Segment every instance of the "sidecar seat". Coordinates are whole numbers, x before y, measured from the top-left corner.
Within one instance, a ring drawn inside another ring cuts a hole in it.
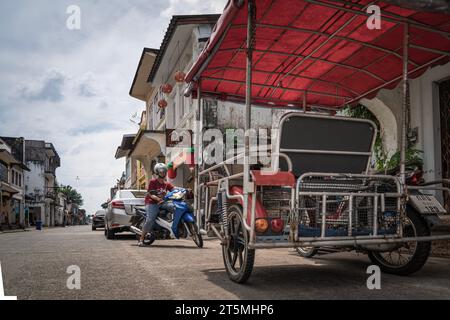
[[[280,130],[279,151],[289,156],[293,165],[293,173],[297,178],[304,173],[309,172],[334,173],[347,173],[360,174],[368,171],[373,145],[377,130],[375,125],[372,121],[338,116],[327,116],[292,112],[283,116],[280,123]],[[286,171],[288,167],[286,161],[280,156],[280,169]]]

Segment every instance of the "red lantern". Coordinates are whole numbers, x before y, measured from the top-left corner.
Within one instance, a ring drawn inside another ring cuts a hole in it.
[[[175,80],[178,82],[184,82],[186,76],[184,72],[180,71],[177,71],[175,74]]]
[[[166,100],[164,99],[162,99],[158,101],[158,104],[159,108],[163,108],[162,109],[166,108],[168,104]]]
[[[171,93],[173,88],[172,85],[171,85],[168,83],[164,84],[161,87],[161,91],[166,94],[170,94]]]

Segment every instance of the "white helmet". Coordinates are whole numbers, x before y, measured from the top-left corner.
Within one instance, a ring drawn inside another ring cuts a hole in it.
[[[154,167],[154,172],[157,176],[161,178],[165,178],[167,174],[168,168],[167,170],[167,166],[163,163],[157,163]]]

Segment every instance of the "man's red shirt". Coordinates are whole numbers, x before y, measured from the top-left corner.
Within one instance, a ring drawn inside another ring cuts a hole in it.
[[[161,184],[156,178],[150,180],[149,183],[147,191],[150,192],[155,192],[157,197],[161,198],[161,199],[165,196],[168,191],[172,191],[175,187],[170,183],[165,181]],[[157,202],[153,200],[150,196],[150,194],[148,194],[145,198],[145,204],[157,204]]]

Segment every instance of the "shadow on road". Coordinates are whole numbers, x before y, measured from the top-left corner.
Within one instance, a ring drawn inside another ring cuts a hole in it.
[[[282,265],[266,266],[255,266],[251,276],[246,284],[237,284],[229,280],[225,268],[215,269],[203,270],[209,281],[236,295],[238,299],[312,299],[320,295],[323,298],[337,299],[342,298],[342,292],[349,291],[353,292],[358,289],[367,290],[366,283],[367,278],[366,269],[370,262],[361,260],[341,259],[326,260],[325,258],[318,258],[313,260],[313,264]]]
[[[136,240],[136,235],[131,233],[129,234],[116,234],[114,240],[120,240],[118,241],[127,240]]]
[[[365,256],[342,257],[337,254],[318,256],[310,260],[298,259],[306,263],[293,265],[255,266],[248,282],[244,284],[236,284],[229,279],[225,268],[202,270],[209,281],[242,299],[357,299],[374,298],[378,299],[395,298],[399,295],[409,298],[417,297],[419,293],[409,289],[434,281],[442,280],[448,283],[445,263],[437,261],[429,262],[426,268],[417,273],[406,277],[382,274],[382,290],[368,290],[366,282],[369,276],[366,272],[367,268],[371,263]],[[422,297],[426,298],[420,289]]]
[[[163,245],[153,244],[149,246],[143,247],[148,249],[155,248],[164,248],[169,250],[176,249],[187,249],[204,250],[208,250],[212,248],[198,248],[193,242],[192,246],[185,246],[179,245],[173,244],[175,245],[167,244]],[[130,246],[137,246],[137,244],[133,244]],[[171,241],[169,240],[160,240],[163,241]]]

